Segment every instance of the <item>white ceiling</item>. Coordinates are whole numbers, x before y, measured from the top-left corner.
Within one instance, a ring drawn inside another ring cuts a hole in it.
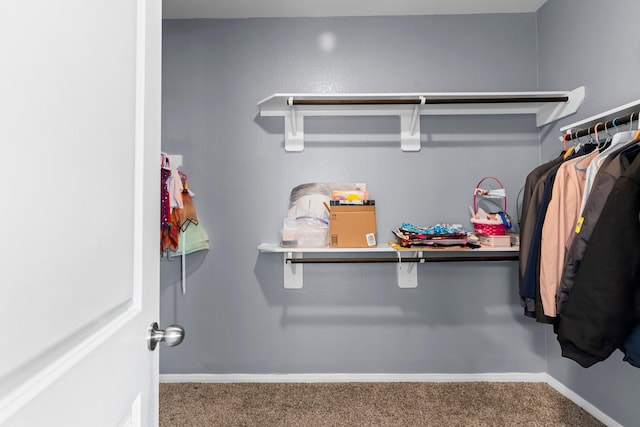
[[[511,13],[520,13],[535,12],[548,0],[163,0],[164,19],[217,18],[292,17],[351,16],[431,15],[454,14]]]

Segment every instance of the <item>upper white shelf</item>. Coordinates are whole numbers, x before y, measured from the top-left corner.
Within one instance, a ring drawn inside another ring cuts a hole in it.
[[[580,87],[571,91],[527,92],[461,92],[415,93],[301,94],[274,94],[258,103],[261,116],[283,116],[285,123],[285,151],[302,151],[304,147],[304,117],[311,116],[399,116],[401,129],[401,146],[403,151],[420,151],[420,115],[462,115],[535,114],[538,127],[545,125],[576,112],[585,99],[585,87]]]
[[[593,126],[600,122],[610,120],[610,119],[635,112],[637,113],[640,106],[640,98],[624,105],[587,118],[583,120],[569,124],[561,128],[560,131],[564,133],[565,132],[570,131],[574,132],[579,129],[586,128]]]

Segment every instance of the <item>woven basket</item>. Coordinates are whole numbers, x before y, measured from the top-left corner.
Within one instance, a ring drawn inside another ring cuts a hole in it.
[[[506,231],[506,226],[503,224],[492,224],[482,223],[478,220],[472,219],[471,221],[474,227],[475,234],[486,235],[505,235]]]
[[[505,235],[507,228],[507,222],[504,216],[501,223],[490,222],[486,220],[482,220],[473,218],[470,220],[474,227],[475,234],[488,235]],[[478,194],[478,189],[480,189],[480,185],[486,180],[493,180],[498,183],[500,189],[504,189],[504,187],[500,180],[494,177],[485,177],[479,181],[474,192],[473,207],[474,214],[477,213],[477,197],[484,197],[480,194]],[[506,201],[506,196],[502,197],[499,197],[503,199],[503,208],[502,212],[506,215],[507,206]],[[497,196],[492,196],[493,198],[497,198]]]

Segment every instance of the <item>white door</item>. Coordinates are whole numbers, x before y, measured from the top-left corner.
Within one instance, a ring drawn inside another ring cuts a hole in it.
[[[158,320],[161,21],[161,0],[0,0],[0,229],[0,412],[0,426],[104,426],[157,424],[158,351],[149,352],[146,341],[148,325]]]

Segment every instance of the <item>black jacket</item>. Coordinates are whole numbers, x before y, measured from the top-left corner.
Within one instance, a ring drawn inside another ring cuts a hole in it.
[[[584,253],[582,262],[559,322],[558,337],[562,350],[562,355],[576,361],[585,368],[609,357],[615,350],[622,345],[640,319],[640,295],[638,291],[640,287],[640,156],[636,156],[634,160],[616,182],[607,200]]]
[[[572,288],[577,273],[594,228],[598,221],[610,193],[618,179],[628,167],[627,159],[630,154],[634,156],[640,148],[639,141],[635,140],[614,151],[603,163],[594,180],[593,185],[582,214],[582,222],[581,227],[576,229],[576,234],[567,252],[558,294],[557,307],[558,313],[562,314]]]

